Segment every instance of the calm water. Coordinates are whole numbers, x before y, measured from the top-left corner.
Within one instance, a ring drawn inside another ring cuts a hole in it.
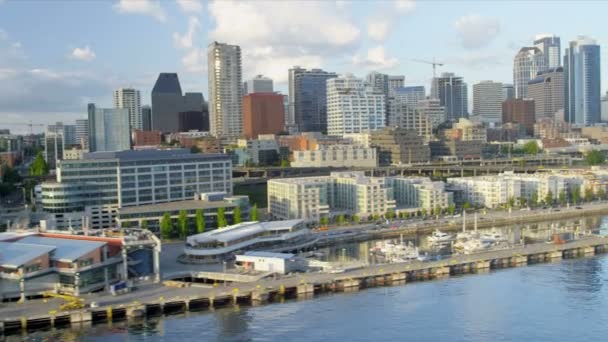
[[[229,308],[208,312],[166,317],[135,324],[98,325],[88,329],[72,329],[32,334],[25,338],[30,340],[70,341],[74,340],[93,341],[328,341],[342,340],[355,341],[605,341],[608,331],[608,255],[594,258],[566,260],[556,263],[508,269],[477,275],[470,275],[439,280],[376,288],[350,293],[323,295],[308,300],[293,300],[257,307]],[[604,230],[607,224],[597,219],[596,224]],[[20,336],[8,339],[18,341],[24,338]]]

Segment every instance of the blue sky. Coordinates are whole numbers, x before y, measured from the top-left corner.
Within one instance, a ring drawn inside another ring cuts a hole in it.
[[[95,102],[100,106],[110,106],[112,88],[131,86],[142,90],[142,103],[150,103],[150,90],[159,72],[178,72],[184,91],[202,91],[207,99],[206,47],[211,40],[242,45],[244,79],[261,73],[274,79],[277,90],[286,91],[287,69],[291,66],[318,67],[337,72],[350,72],[362,77],[371,70],[405,75],[407,84],[428,86],[432,73],[430,66],[409,61],[413,59],[436,59],[447,64],[439,71],[451,71],[463,76],[470,85],[485,79],[512,83],[512,58],[521,46],[529,45],[536,34],[552,33],[562,37],[562,49],[579,34],[589,35],[601,45],[608,42],[608,34],[603,21],[608,9],[608,2],[592,1],[339,1],[251,1],[247,2],[178,0],[130,0],[66,1],[0,0],[0,125],[22,133],[29,129],[25,126],[13,126],[8,123],[32,122],[44,124],[60,120],[68,122],[85,116],[87,102]],[[606,79],[606,49],[602,46],[602,80]],[[608,82],[602,82],[603,91]]]

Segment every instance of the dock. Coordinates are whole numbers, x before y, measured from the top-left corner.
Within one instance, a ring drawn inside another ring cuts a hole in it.
[[[467,255],[455,255],[449,258],[437,261],[416,261],[403,263],[372,265],[342,273],[304,273],[272,279],[268,278],[246,283],[226,283],[207,286],[164,287],[159,285],[116,297],[108,296],[98,298],[99,307],[88,307],[84,309],[64,312],[50,310],[51,303],[44,304],[40,301],[32,301],[30,308],[18,309],[18,304],[0,307],[0,336],[25,333],[42,329],[68,327],[84,327],[95,324],[126,320],[134,320],[163,315],[179,314],[187,312],[206,310],[235,305],[258,305],[280,301],[286,298],[308,298],[323,293],[354,291],[377,286],[402,285],[412,282],[449,277],[453,275],[481,273],[503,268],[525,266],[529,264],[556,261],[568,258],[589,257],[608,252],[608,237],[598,236],[584,236],[579,239],[561,244],[547,243],[539,243],[499,250],[493,250]]]

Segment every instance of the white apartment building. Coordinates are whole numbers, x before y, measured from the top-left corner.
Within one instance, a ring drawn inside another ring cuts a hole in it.
[[[386,123],[386,98],[385,94],[376,90],[372,87],[368,85],[361,79],[355,78],[351,73],[344,76],[327,80],[327,129],[328,135],[337,136],[341,136],[348,133],[357,133],[366,132],[384,127]]]
[[[500,124],[502,121],[502,88],[503,84],[499,82],[487,81],[482,81],[473,85],[473,115],[481,118],[481,122],[492,124]]]
[[[267,181],[268,212],[273,219],[293,219],[300,218],[310,222],[318,222],[322,216],[328,216],[330,212],[329,198],[331,184],[328,177],[305,177],[301,178],[275,179]]]
[[[431,119],[427,116],[425,112],[415,107],[410,106],[405,103],[396,100],[392,100],[389,105],[389,112],[391,113],[389,117],[389,126],[402,128],[416,131],[419,136],[423,137],[425,142],[428,142],[431,138],[433,125]]]
[[[453,193],[445,190],[445,183],[438,181],[432,181],[428,178],[424,177],[389,177],[388,181],[393,190],[394,197],[398,208],[404,207],[425,209],[426,211],[430,212],[436,208],[446,208],[453,204]]]
[[[335,145],[318,145],[316,150],[312,150],[294,151],[291,164],[292,167],[377,167],[377,162],[376,149],[359,145],[347,144],[339,144]]]
[[[115,90],[113,94],[113,98],[114,108],[119,108],[117,109],[125,108],[128,110],[129,122],[131,130],[136,129],[143,130],[143,124],[141,106],[141,100],[140,91],[135,89],[129,88],[120,88]]]

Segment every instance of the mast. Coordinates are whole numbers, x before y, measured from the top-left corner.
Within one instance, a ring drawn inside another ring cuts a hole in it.
[[[474,229],[476,233],[477,231],[477,212],[475,212],[474,217]]]
[[[466,232],[466,212],[467,211],[463,210],[463,218],[462,229],[463,233]]]

